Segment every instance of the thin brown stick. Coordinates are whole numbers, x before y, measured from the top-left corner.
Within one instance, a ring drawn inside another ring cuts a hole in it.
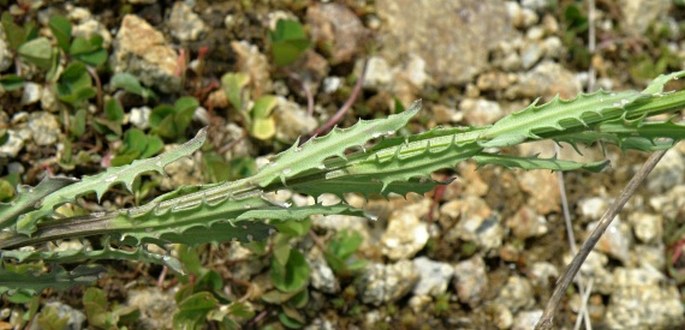
[[[351,108],[354,103],[359,95],[361,91],[367,68],[368,60],[364,60],[361,74],[354,87],[349,97],[343,105],[325,124],[314,131],[309,138],[318,136],[327,132],[335,126],[344,116]]]
[[[562,171],[557,171],[557,177],[559,185],[560,198],[562,203],[562,207],[567,236],[571,253],[576,254],[577,252],[577,247],[574,234],[573,229],[569,205],[565,186],[564,175]],[[586,329],[592,329],[588,311],[586,307],[586,302],[584,299],[581,304],[582,308],[578,312],[579,316],[578,320],[585,320]],[[587,296],[583,277],[579,275],[576,279],[576,283],[581,297],[589,296],[589,291]],[[561,151],[559,145],[555,143],[554,145],[556,154],[559,155]]]
[[[95,82],[96,86],[96,95],[97,109],[99,112],[103,111],[103,103],[104,105],[103,97],[103,93],[102,84],[97,72],[96,69],[89,66],[86,66],[88,72]]]
[[[545,330],[552,329],[554,316],[565,293],[568,287],[579,270],[585,260],[614,218],[622,209],[631,196],[634,194],[637,188],[652,170],[665,154],[666,150],[661,150],[652,154],[642,167],[629,182],[623,190],[618,198],[609,208],[604,214],[596,227],[585,241],[577,254],[576,254],[563,275],[558,281],[554,291],[550,299],[547,304],[542,316],[536,325],[535,330]]]

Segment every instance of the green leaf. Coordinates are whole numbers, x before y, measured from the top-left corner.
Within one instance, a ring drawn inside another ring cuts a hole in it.
[[[307,38],[303,27],[299,22],[292,20],[285,20],[281,19],[277,23],[275,30],[270,33],[272,44],[272,54],[274,61],[277,66],[285,66],[295,62],[310,45],[310,42]]]
[[[272,220],[276,220],[269,222],[281,233],[293,237],[298,237],[307,234],[311,226],[311,220],[294,221],[303,217],[290,216],[284,219],[284,218],[279,219],[278,214],[274,217],[268,217]],[[361,212],[350,208],[346,210],[341,210],[341,208],[332,208],[320,206],[320,208],[323,213],[330,212],[330,214],[337,214],[348,212]],[[345,209],[345,206],[341,207]]]
[[[209,312],[218,307],[218,301],[208,292],[198,292],[180,302],[178,306],[178,312],[173,317],[174,329],[200,329],[205,327],[206,319]]]
[[[555,159],[557,158],[544,159],[536,157],[522,157],[500,154],[496,154],[480,153],[472,158],[481,166],[488,164],[497,165],[509,168],[520,168],[528,170],[537,169],[546,169],[558,171],[568,171],[582,169],[592,172],[599,172],[609,164],[609,160],[605,160],[594,162],[584,163]]]
[[[345,276],[361,269],[366,263],[362,260],[351,258],[363,241],[362,237],[358,232],[344,230],[346,231],[338,231],[326,247],[324,254],[326,261],[336,274]]]
[[[276,133],[275,120],[271,117],[266,118],[257,118],[253,119],[252,124],[250,130],[251,135],[258,139],[263,140],[267,140],[273,137]]]
[[[270,95],[266,95],[261,97],[256,100],[252,109],[251,108],[251,113],[253,118],[268,118],[276,107],[278,103],[278,98],[274,96]]]
[[[14,196],[15,195],[15,191],[14,187],[11,183],[6,180],[2,179],[0,179],[0,202],[7,202],[11,200]],[[0,204],[0,207],[4,205]]]
[[[199,106],[199,103],[196,98],[187,96],[179,98],[175,103],[174,106],[176,112],[174,118],[176,128],[179,136],[183,134],[189,125],[196,110]]]
[[[63,51],[68,52],[69,48],[69,44],[71,39],[72,33],[72,27],[70,21],[66,17],[59,15],[55,15],[49,18],[49,26],[51,30],[57,41],[58,45]]]
[[[50,69],[54,55],[52,46],[49,40],[43,36],[24,43],[18,48],[17,52],[22,58],[44,70]]]
[[[105,102],[105,117],[110,120],[116,123],[121,123],[124,119],[124,108],[122,108],[120,103],[115,98],[111,98]]]
[[[592,125],[605,117],[604,113],[614,110],[615,112],[622,113],[626,107],[643,95],[639,92],[633,91],[626,91],[614,93],[600,91],[590,94],[582,94],[571,100],[563,100],[558,97],[547,103],[539,106],[534,102],[525,109],[515,112],[501,119],[481,134],[481,147],[503,147],[518,144],[528,139],[539,139],[541,134],[547,132],[562,132],[573,127]]]
[[[114,98],[110,98],[105,102],[104,109],[105,118],[94,118],[94,128],[99,132],[103,134],[113,134],[119,137],[122,133],[122,127],[121,127],[125,114],[123,109],[118,100]]]
[[[199,104],[195,98],[191,97],[182,97],[175,102],[174,106],[166,105],[159,105],[152,110],[149,121],[152,131],[162,137],[171,139],[183,136],[192,119],[193,115]]]
[[[0,79],[0,85],[2,90],[7,91],[12,91],[17,90],[23,87],[24,83],[24,78],[14,74],[10,74],[6,75],[3,75]]]
[[[46,288],[50,288],[58,290],[62,290],[70,288],[76,285],[86,285],[95,281],[97,277],[103,270],[101,267],[96,267],[81,265],[71,271],[67,271],[60,267],[57,267],[50,272],[42,274],[28,273],[19,273],[0,267],[0,295],[5,294],[14,294],[17,292],[21,292],[29,294],[35,294],[39,293]]]
[[[186,245],[180,244],[177,249],[178,255],[179,260],[183,266],[183,268],[188,274],[192,274],[199,277],[207,270],[202,266],[202,263],[199,258],[198,252],[196,248]]]
[[[286,266],[292,250],[290,243],[290,236],[281,234],[276,236],[274,240],[273,253],[273,258],[274,258],[273,262],[278,264],[280,268]]]
[[[97,67],[103,64],[107,61],[107,54],[106,50],[102,49],[98,49],[98,50],[88,53],[73,56],[74,58],[92,66]]]
[[[14,223],[18,216],[32,209],[44,197],[60,189],[77,181],[76,179],[64,177],[45,177],[36,187],[20,186],[19,189],[17,198],[7,204],[3,203],[0,203],[0,228],[8,227]]]
[[[245,221],[236,223],[222,222],[218,222],[208,226],[202,225],[197,225],[185,230],[175,230],[165,233],[160,236],[160,241],[187,244],[192,246],[214,242],[218,243],[229,242],[235,239],[243,241],[254,240],[263,240],[268,237],[272,227],[264,223],[260,222]]]
[[[304,256],[300,251],[293,249],[289,254],[288,262],[284,265],[277,262],[275,258],[272,259],[271,272],[271,276],[272,282],[277,289],[284,292],[298,292],[304,288],[305,288],[308,283],[310,271],[309,265],[306,261]]]
[[[21,45],[37,37],[37,30],[34,23],[32,22],[25,23],[22,27],[14,23],[14,19],[9,11],[3,11],[1,18],[1,22],[9,45],[11,49],[15,51],[18,50]]]
[[[261,97],[255,101],[253,108],[251,109],[252,121],[250,132],[253,136],[261,140],[268,140],[276,134],[275,122],[271,114],[273,110],[278,104],[277,97],[269,95]]]
[[[288,316],[285,312],[282,312],[278,314],[279,321],[287,328],[292,329],[299,329],[303,327],[304,325],[305,324],[301,323],[295,319]]]
[[[107,59],[107,52],[102,48],[103,40],[102,36],[95,34],[89,38],[79,37],[74,38],[69,49],[69,54],[76,59],[93,66],[98,66],[104,63]]]
[[[420,109],[420,102],[415,102],[412,107],[403,113],[392,115],[385,119],[372,120],[364,122],[360,120],[356,125],[346,129],[334,129],[324,137],[314,138],[300,146],[298,142],[294,143],[292,147],[276,156],[274,162],[261,169],[253,178],[262,188],[278,180],[284,182],[288,178],[294,176],[307,170],[324,166],[323,161],[334,156],[345,158],[344,152],[349,148],[361,146],[371,139],[389,135],[405,125]]]
[[[124,89],[126,92],[138,95],[144,99],[153,98],[156,96],[151,90],[146,88],[141,85],[139,80],[134,76],[128,73],[116,73],[110,80],[110,87],[113,89]]]
[[[98,199],[100,199],[110,186],[119,183],[123,184],[129,191],[132,191],[132,185],[134,180],[142,173],[154,171],[160,173],[164,173],[164,166],[192,153],[203,145],[206,138],[206,130],[202,129],[193,139],[173,150],[164,153],[155,157],[142,160],[135,161],[131,164],[126,166],[111,168],[104,172],[91,176],[84,176],[80,182],[71,185],[58,190],[50,194],[43,198],[39,209],[25,214],[19,220],[17,227],[17,232],[25,234],[30,234],[35,231],[37,222],[42,218],[52,213],[53,208],[67,202],[73,201],[78,197],[90,192],[95,192]]]
[[[59,100],[69,104],[73,107],[77,107],[98,94],[92,84],[92,79],[84,64],[79,62],[71,62],[65,69],[58,81],[57,88],[57,95]]]
[[[352,231],[344,230],[336,233],[329,243],[327,247],[327,251],[343,259],[345,259],[353,255],[357,250],[363,241],[362,236],[358,232]]]
[[[152,135],[146,135],[143,131],[136,128],[131,128],[124,133],[123,142],[122,147],[111,161],[112,166],[120,166],[129,164],[137,159],[142,159],[151,157],[157,154],[163,149],[164,145],[163,141],[159,137]]]
[[[110,311],[110,309],[106,294],[102,289],[92,287],[87,289],[83,296],[82,300],[88,321],[89,325],[95,327],[109,329],[116,328],[118,321],[118,315]]]
[[[244,89],[248,84],[250,80],[248,75],[243,73],[228,73],[221,77],[222,87],[226,96],[231,104],[235,110],[243,111],[243,105],[246,97]]]
[[[85,109],[78,110],[74,116],[70,116],[70,133],[75,137],[81,137],[85,133],[86,127],[86,117],[87,113]]]
[[[68,315],[60,316],[56,308],[51,305],[46,305],[36,317],[36,321],[40,329],[51,330],[61,330],[68,329],[69,317]]]

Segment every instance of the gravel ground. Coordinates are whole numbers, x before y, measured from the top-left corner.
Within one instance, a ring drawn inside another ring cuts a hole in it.
[[[366,74],[359,99],[340,124],[346,127],[358,118],[377,118],[390,114],[396,101],[405,104],[422,97],[425,108],[408,130],[416,132],[440,125],[487,125],[537,99],[569,98],[589,89],[639,88],[662,71],[682,70],[685,59],[685,27],[681,22],[685,8],[670,0],[597,1],[596,24],[597,49],[593,55],[587,50],[586,8],[574,1],[379,0],[375,1],[129,1],[78,1],[4,6],[16,20],[36,20],[41,35],[50,35],[46,18],[60,12],[71,20],[75,35],[101,34],[110,58],[102,75],[106,91],[109,76],[127,72],[158,93],[161,101],[172,102],[180,95],[194,95],[201,101],[186,134],[209,125],[210,140],[221,159],[256,158],[275,153],[324,124],[347,99],[366,61]],[[540,316],[556,280],[572,256],[566,236],[557,174],[542,170],[522,171],[491,167],[479,168],[467,161],[453,170],[434,174],[436,178],[458,177],[450,185],[427,194],[373,201],[352,195],[345,198],[378,217],[375,221],[347,216],[313,217],[311,235],[301,236],[296,243],[310,265],[309,302],[295,311],[307,329],[531,329]],[[569,289],[557,317],[559,329],[572,329],[583,304],[594,329],[677,329],[685,327],[683,290],[682,218],[685,213],[685,145],[680,144],[669,152],[620,214],[581,269],[580,281],[591,290],[586,304],[576,285]],[[8,138],[0,147],[1,176],[18,175],[23,183],[35,185],[45,171],[77,176],[99,172],[123,142],[106,139],[102,133],[88,132],[69,146],[76,152],[85,150],[87,160],[74,167],[60,165],[68,133],[64,115],[52,88],[30,67],[20,67],[4,33],[0,33],[0,74],[19,73],[34,81],[13,92],[0,91],[0,126]],[[577,244],[587,236],[611,202],[647,157],[643,154],[595,146],[585,148],[582,155],[565,146],[558,157],[580,161],[610,159],[611,167],[599,174],[576,172],[563,175]],[[140,310],[137,328],[159,329],[172,327],[171,313],[177,308],[174,296],[181,286],[172,274],[160,279],[161,267],[112,261],[110,275],[97,282],[111,301]],[[259,296],[272,288],[268,273],[269,261],[236,242],[201,249],[203,264],[225,276],[224,291],[235,297],[245,282],[254,286],[247,302],[258,315],[241,323],[243,328],[283,327],[277,316],[282,307],[264,302]],[[278,96],[274,138],[265,142],[251,137],[217,84],[226,72],[242,72],[249,77],[252,97],[269,94]],[[302,22],[313,45],[293,65],[276,67],[269,53],[269,31],[283,17]],[[345,230],[357,232],[363,240],[356,256],[367,265],[355,276],[339,276],[331,269],[317,243]],[[81,301],[83,287],[64,292],[44,292],[40,311],[51,305],[68,319],[70,329],[81,329],[87,324]],[[160,191],[207,180],[201,154],[168,167],[169,176],[158,183]],[[149,128],[151,105],[124,99],[125,127]],[[10,328],[28,307],[3,300],[0,327]],[[519,145],[512,153],[549,157],[556,153],[553,143]],[[132,198],[114,194],[106,196],[105,207],[132,205]],[[95,100],[86,107],[90,117],[98,114]],[[312,93],[313,107],[308,109],[308,93]],[[290,196],[294,202],[307,200],[302,196]]]

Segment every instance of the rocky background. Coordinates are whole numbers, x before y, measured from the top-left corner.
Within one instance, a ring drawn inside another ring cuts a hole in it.
[[[109,78],[118,73],[129,73],[159,95],[159,102],[171,103],[180,96],[193,95],[201,102],[183,136],[190,138],[199,127],[209,126],[212,156],[240,171],[234,160],[256,160],[256,164],[324,124],[348,98],[366,63],[361,95],[339,125],[348,126],[359,118],[381,118],[416,99],[424,99],[424,110],[408,130],[415,133],[439,125],[486,125],[538,99],[569,98],[589,89],[638,89],[660,73],[682,69],[685,58],[685,8],[680,0],[596,0],[596,51],[588,50],[588,8],[585,2],[565,0],[492,1],[488,0],[351,0],[165,1],[159,0],[85,1],[0,1],[16,22],[37,22],[40,35],[51,35],[46,26],[49,16],[59,12],[72,22],[74,35],[101,34],[109,61],[98,71],[104,91],[110,91]],[[304,253],[310,269],[307,302],[297,308],[262,297],[272,289],[268,256],[236,242],[197,249],[204,267],[223,275],[222,293],[245,304],[254,313],[237,321],[243,328],[374,329],[530,329],[540,316],[557,278],[572,255],[565,231],[559,185],[565,183],[577,243],[582,241],[646,156],[593,145],[582,150],[582,155],[565,146],[558,156],[578,160],[611,159],[611,168],[599,174],[567,173],[561,182],[555,172],[481,168],[467,161],[452,171],[436,173],[436,178],[459,177],[452,183],[426,195],[375,201],[348,195],[349,201],[378,216],[377,221],[345,216],[314,217],[309,233],[295,238],[291,244]],[[582,284],[591,291],[585,300],[575,286],[569,291],[556,319],[563,329],[571,329],[583,308],[594,329],[677,329],[685,326],[682,243],[685,205],[685,148],[682,144],[668,153],[615,221],[580,271]],[[52,88],[29,66],[23,66],[8,45],[8,35],[0,30],[0,74],[18,73],[27,79],[22,89],[0,92],[0,126],[6,139],[0,146],[1,175],[34,185],[47,172],[78,176],[100,172],[126,143],[93,131],[69,142],[65,113]],[[112,261],[109,275],[98,282],[109,303],[139,311],[131,320],[119,319],[120,327],[157,329],[172,328],[178,307],[174,296],[185,282],[159,266]],[[40,326],[37,320],[53,309],[71,330],[93,325],[82,299],[84,287],[62,292],[45,291],[30,319],[30,305],[2,300],[0,327]],[[277,95],[274,136],[266,141],[252,137],[220,87],[220,78],[230,71],[249,75],[251,96]],[[280,68],[272,61],[269,36],[280,18],[300,21],[312,44],[296,62]],[[153,178],[143,201],[162,191],[216,179],[206,158],[200,154],[170,166],[168,178]],[[363,239],[353,257],[366,262],[363,268],[346,277],[334,272],[324,256],[325,247],[336,233],[353,231]],[[151,109],[157,104],[124,99],[124,127],[149,131]],[[556,152],[552,143],[537,143],[510,150],[525,155],[553,156]],[[131,206],[139,199],[113,192],[105,201],[104,208]],[[87,107],[88,124],[98,115],[99,107],[93,99]],[[74,166],[64,166],[65,152],[81,158]],[[304,203],[305,196],[279,196]],[[86,197],[83,208],[94,204]]]

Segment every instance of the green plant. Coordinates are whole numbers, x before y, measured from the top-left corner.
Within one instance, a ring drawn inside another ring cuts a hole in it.
[[[185,131],[189,125],[195,112],[199,105],[198,101],[193,97],[180,97],[173,105],[162,104],[154,108],[151,113],[149,123],[153,133],[163,138],[170,139],[178,139],[184,135]]]
[[[2,266],[0,270],[0,292],[12,296],[33,294],[46,287],[63,288],[76,284],[89,283],[101,269],[84,261],[104,259],[141,260],[165,265],[180,273],[192,271],[170,255],[153,253],[144,248],[148,244],[166,246],[170,243],[193,245],[213,242],[263,240],[274,227],[282,232],[276,236],[271,267],[271,276],[280,299],[287,301],[279,318],[285,324],[293,327],[300,323],[294,307],[306,305],[308,272],[301,253],[289,245],[290,239],[308,230],[307,217],[316,214],[346,214],[364,216],[363,212],[347,204],[295,206],[272,200],[267,193],[285,189],[317,197],[325,192],[342,196],[353,191],[368,196],[427,192],[440,184],[427,178],[433,171],[452,167],[459,162],[472,159],[481,165],[490,164],[527,169],[580,170],[600,171],[607,161],[580,163],[553,158],[519,157],[498,152],[503,148],[531,141],[546,139],[572,144],[601,142],[618,145],[622,148],[649,151],[668,148],[685,136],[685,126],[657,115],[679,111],[685,106],[685,91],[663,92],[666,82],[685,76],[685,71],[657,77],[644,91],[600,92],[580,95],[574,100],[554,99],[544,105],[533,104],[488,126],[465,128],[438,128],[414,135],[390,137],[407,124],[420,109],[420,103],[416,103],[407,110],[384,119],[361,121],[348,129],[335,129],[327,135],[290,147],[249,177],[201,186],[183,187],[159,197],[144,205],[110,212],[73,216],[59,214],[65,203],[75,204],[78,197],[94,193],[99,200],[111,186],[120,185],[131,191],[137,177],[150,171],[163,172],[164,166],[199,149],[205,141],[206,132],[202,129],[196,137],[177,148],[148,159],[136,160],[129,165],[109,168],[106,172],[76,180],[49,177],[33,189],[23,188],[11,202],[0,205],[0,248],[2,252]],[[100,238],[100,248],[59,251],[44,250],[40,243],[66,238],[87,237]],[[208,307],[201,311],[202,317],[192,316],[192,320],[207,319],[218,297],[195,291],[180,302],[197,294],[192,303]],[[338,238],[338,247],[327,252],[345,261],[355,245],[354,237]],[[79,267],[67,272],[59,264],[78,263]],[[17,248],[31,245],[38,248],[32,251]],[[374,146],[365,147],[369,140],[378,140]],[[43,272],[47,264],[54,265],[48,273]]]
[[[364,240],[359,233],[350,231],[341,231],[336,233],[327,246],[324,255],[327,262],[333,270],[336,273],[343,276],[348,276],[362,269],[367,263],[363,260],[352,257]]]
[[[267,140],[273,137],[276,133],[275,126],[275,121],[272,114],[277,105],[277,97],[270,95],[264,95],[256,99],[250,109],[247,109],[250,93],[246,88],[250,82],[249,76],[243,73],[227,73],[222,78],[222,88],[232,107],[237,111],[248,126],[248,130],[253,137],[262,140]]]
[[[270,33],[272,55],[274,62],[277,66],[286,66],[296,61],[304,52],[310,46],[310,42],[305,33],[303,26],[298,21],[281,19],[276,22],[275,30]]]

